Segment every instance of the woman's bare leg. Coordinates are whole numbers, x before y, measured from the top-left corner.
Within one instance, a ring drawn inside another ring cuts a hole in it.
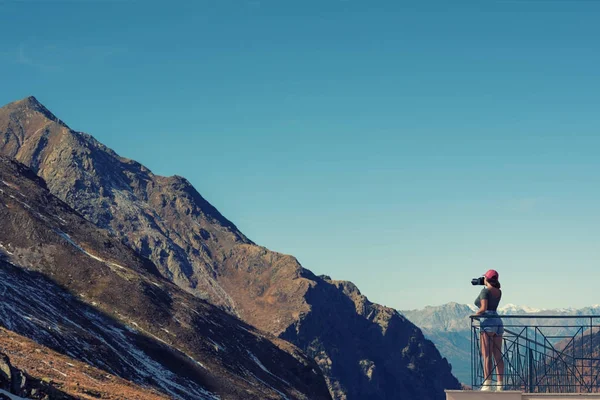
[[[502,335],[498,334],[493,336],[493,356],[496,366],[496,371],[498,384],[503,383],[504,379],[504,361],[502,355]]]
[[[492,351],[493,341],[491,335],[482,331],[481,336],[481,348],[483,365],[484,373],[484,381],[491,381],[492,377]]]

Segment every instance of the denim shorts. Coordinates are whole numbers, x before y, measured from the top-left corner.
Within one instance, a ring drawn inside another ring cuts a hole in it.
[[[499,316],[496,311],[486,311],[482,316],[481,320],[480,325],[481,332],[494,333],[500,335],[504,334],[504,328],[502,320]]]

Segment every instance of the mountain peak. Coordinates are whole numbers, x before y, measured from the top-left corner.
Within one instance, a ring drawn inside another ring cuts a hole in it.
[[[4,108],[8,109],[12,111],[30,111],[37,112],[41,114],[45,117],[50,120],[58,123],[62,125],[67,126],[59,119],[47,108],[34,96],[29,96],[25,98],[6,105]]]
[[[8,105],[13,105],[17,108],[25,109],[29,109],[37,111],[41,111],[44,110],[48,112],[50,111],[34,96],[29,96],[25,98],[14,102],[14,103]]]
[[[22,103],[26,103],[29,104],[33,106],[41,106],[41,104],[37,99],[35,96],[29,96],[19,101]]]

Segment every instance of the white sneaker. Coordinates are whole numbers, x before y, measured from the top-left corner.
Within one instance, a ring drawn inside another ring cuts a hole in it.
[[[504,382],[500,381],[496,383],[498,384],[497,385],[495,390],[499,392],[504,391],[504,388],[503,383]]]
[[[492,381],[490,380],[485,380],[482,385],[481,389],[479,390],[484,391],[492,391]]]

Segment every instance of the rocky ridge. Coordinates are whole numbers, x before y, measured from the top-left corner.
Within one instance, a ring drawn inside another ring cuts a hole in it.
[[[98,226],[106,229],[124,243],[153,261],[162,275],[184,289],[229,311],[256,327],[292,342],[316,360],[324,371],[332,395],[339,399],[395,398],[398,393],[407,393],[407,399],[444,399],[443,389],[460,387],[446,360],[441,357],[433,344],[424,338],[420,330],[393,309],[370,303],[351,283],[335,281],[317,276],[301,266],[295,258],[274,252],[253,243],[201,196],[186,179],[179,177],[159,177],[138,163],[119,156],[89,135],[73,131],[32,97],[0,108],[0,153],[17,159],[30,167],[47,182],[50,191]],[[429,376],[437,376],[436,383],[432,385]]]
[[[226,312],[186,292],[161,276],[155,265],[85,219],[46,190],[44,181],[24,165],[0,156],[0,323],[8,329],[84,363],[136,384],[152,388],[174,399],[210,399],[217,398],[278,399],[282,397],[298,399],[330,399],[324,379],[317,365],[291,344],[259,331]]]

